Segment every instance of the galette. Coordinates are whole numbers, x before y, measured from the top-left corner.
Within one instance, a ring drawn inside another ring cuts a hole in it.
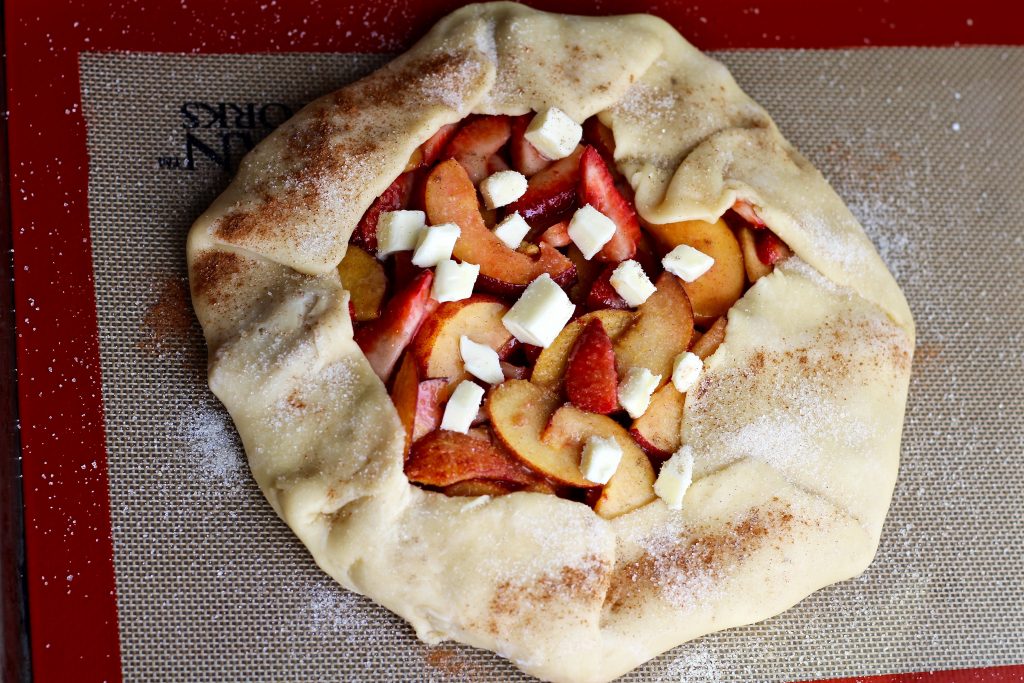
[[[609,681],[686,640],[774,616],[821,587],[860,574],[873,558],[894,486],[915,330],[905,298],[858,223],[820,173],[786,141],[764,110],[742,93],[727,71],[653,16],[581,17],[543,13],[510,2],[467,6],[445,18],[408,52],[373,74],[309,104],[248,154],[230,186],[193,225],[187,247],[193,301],[209,347],[209,385],[233,417],[255,478],[271,505],[330,577],[404,617],[429,644],[451,639],[494,651],[544,681]]]

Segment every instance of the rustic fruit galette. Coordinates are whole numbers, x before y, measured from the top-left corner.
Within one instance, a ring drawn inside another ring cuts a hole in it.
[[[446,18],[410,51],[379,71],[307,106],[246,156],[235,180],[193,227],[187,244],[193,300],[210,350],[210,386],[234,418],[255,478],[271,504],[332,578],[403,616],[427,642],[454,639],[498,652],[532,675],[554,681],[607,681],[690,638],[773,616],[822,586],[857,575],[872,561],[894,484],[915,329],[905,299],[858,224],[820,174],[784,140],[766,113],[742,93],[721,65],[702,55],[664,23],[650,16],[587,18],[548,14],[506,2],[465,7]]]

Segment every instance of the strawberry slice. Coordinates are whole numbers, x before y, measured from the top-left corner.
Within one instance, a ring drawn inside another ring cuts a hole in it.
[[[464,168],[475,185],[488,176],[488,160],[504,146],[511,134],[511,125],[507,116],[486,116],[471,121],[458,131],[448,144],[442,156],[444,158],[455,158]]]
[[[759,260],[765,265],[774,265],[780,261],[790,256],[792,252],[784,242],[777,236],[773,233],[767,230],[759,230],[755,239],[755,249]]]
[[[610,167],[609,170],[614,172],[614,157],[615,145],[614,136],[611,130],[606,126],[595,116],[592,116],[583,123],[583,139],[589,145],[595,148]]]
[[[615,185],[615,180],[598,151],[593,147],[588,145],[581,156],[579,192],[581,204],[589,204],[613,221],[617,227],[617,232],[595,257],[600,261],[616,263],[633,257],[636,250],[636,243],[640,236],[640,227],[633,208]]]
[[[612,343],[600,320],[595,318],[586,325],[574,344],[568,358],[565,375],[565,391],[571,403],[582,410],[602,414],[612,413],[617,407],[617,375],[615,365],[615,358]]]
[[[420,147],[423,165],[430,165],[436,162],[440,157],[441,153],[458,131],[458,124],[453,123],[444,125],[432,136],[425,142]]]
[[[568,233],[568,221],[563,220],[549,227],[540,237],[540,241],[556,248],[565,247],[572,243]]]
[[[578,148],[574,153],[563,159],[555,162],[529,179],[528,188],[523,196],[507,208],[508,214],[517,210],[532,227],[543,229],[557,222],[572,210],[576,203],[580,174],[580,161],[582,149]]]
[[[610,278],[616,266],[608,265],[602,272],[595,281],[587,297],[586,306],[588,310],[610,309],[628,310],[630,307],[624,299],[619,295],[610,282]]]
[[[755,228],[763,228],[767,226],[759,216],[753,206],[748,202],[744,200],[735,200],[732,210],[741,217],[751,226]]]
[[[541,154],[524,136],[527,128],[534,115],[532,113],[513,118],[511,126],[511,136],[509,146],[513,168],[528,177],[532,176],[548,167],[552,162]]]
[[[377,253],[377,228],[380,216],[384,212],[404,209],[408,204],[411,195],[414,182],[414,174],[407,172],[400,175],[370,206],[364,214],[352,235],[351,242],[361,247],[373,255]]]
[[[392,284],[391,290],[397,292],[404,288],[418,275],[424,270],[412,264],[413,251],[404,251],[395,253],[390,256],[391,275],[390,280]]]
[[[380,317],[357,330],[354,336],[356,342],[366,356],[375,373],[386,383],[401,354],[412,339],[423,321],[439,304],[429,297],[434,274],[429,270],[425,270],[406,286],[397,292],[387,304]]]

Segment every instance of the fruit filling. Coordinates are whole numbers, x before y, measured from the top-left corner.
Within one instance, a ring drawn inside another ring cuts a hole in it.
[[[496,496],[520,491],[541,492],[585,503],[606,519],[624,514],[659,497],[678,509],[692,473],[692,456],[679,434],[686,392],[698,383],[705,360],[726,338],[728,311],[746,289],[792,253],[767,226],[755,206],[741,200],[717,222],[645,223],[636,215],[631,189],[615,167],[613,132],[594,117],[580,124],[556,109],[520,116],[475,116],[440,129],[416,150],[403,173],[369,207],[354,232],[338,271],[350,298],[356,341],[389,391],[406,433],[405,472],[411,483],[452,496]]]

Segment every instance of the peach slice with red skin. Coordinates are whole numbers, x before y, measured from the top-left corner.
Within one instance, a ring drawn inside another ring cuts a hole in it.
[[[578,306],[584,305],[596,280],[602,272],[604,265],[598,261],[585,259],[579,249],[573,244],[569,244],[567,251],[567,256],[574,264],[576,271],[576,282],[569,287],[568,292],[570,299]]]
[[[439,378],[447,378],[449,386],[444,393],[444,398],[462,380],[470,377],[465,370],[460,348],[460,339],[464,335],[474,341],[499,351],[510,347],[513,337],[500,321],[510,308],[498,299],[487,295],[474,295],[466,299],[442,303],[424,322],[410,345],[409,354],[414,362],[417,374],[421,380]]]
[[[350,293],[350,300],[354,322],[364,322],[378,318],[381,312],[381,307],[388,285],[388,280],[381,262],[360,247],[353,244],[349,246],[338,268],[343,287]]]
[[[692,247],[712,257],[715,262],[711,269],[691,283],[684,283],[684,288],[690,300],[697,321],[710,323],[713,319],[725,314],[743,293],[746,273],[740,244],[726,222],[720,219],[714,223],[699,221],[687,221],[665,224],[649,224],[648,229],[663,250],[667,252],[682,244]]]
[[[539,248],[539,255],[535,258],[508,248],[485,224],[480,211],[476,190],[465,171],[456,161],[448,160],[435,167],[428,177],[425,190],[425,206],[431,224],[454,223],[460,227],[461,233],[453,251],[453,259],[480,265],[478,285],[503,294],[517,294],[541,274],[548,273],[557,283],[566,284],[575,275],[572,262],[551,246],[542,243]]]
[[[592,436],[614,439],[622,450],[622,458],[615,473],[602,490],[594,505],[595,512],[605,518],[613,518],[629,512],[646,504],[654,499],[653,486],[655,479],[655,473],[647,457],[622,426],[606,416],[585,412],[569,404],[558,409],[551,417],[541,436],[542,441],[550,447],[566,450],[576,454],[577,465],[585,442]]]
[[[679,279],[668,272],[663,272],[655,282],[657,290],[637,309],[636,321],[615,340],[614,349],[620,378],[624,377],[631,367],[644,367],[654,374],[661,376],[663,382],[670,379],[675,358],[688,349],[693,333],[693,316],[689,300]]]
[[[403,173],[378,197],[373,201],[360,220],[353,233],[351,241],[373,255],[377,254],[377,229],[380,215],[385,212],[403,209],[408,205],[413,189],[415,178],[413,173]]]
[[[633,422],[630,432],[639,445],[652,457],[663,459],[670,457],[682,445],[681,427],[685,402],[685,394],[680,393],[670,381],[654,393],[647,411]]]
[[[509,380],[490,389],[487,404],[487,410],[495,437],[516,457],[531,469],[559,484],[583,488],[593,488],[599,485],[585,479],[580,472],[580,450],[575,444],[550,444],[541,439],[550,417],[561,404],[561,398],[556,394],[525,380]]]
[[[691,348],[691,352],[698,356],[703,360],[711,356],[718,348],[725,339],[727,323],[727,318],[724,316],[715,320],[705,333],[695,340]]]
[[[452,138],[444,151],[443,156],[457,161],[466,171],[474,186],[489,175],[488,162],[507,142],[511,134],[511,125],[508,117],[500,115],[478,117],[465,124]]]
[[[532,484],[537,478],[496,444],[461,433],[438,429],[424,436],[412,445],[405,467],[406,476],[411,481],[430,486],[445,487],[462,481],[478,479],[494,480],[522,485]]]
[[[439,428],[443,415],[443,406],[445,390],[449,381],[444,378],[421,380],[416,368],[416,364],[411,355],[407,353],[395,376],[391,391],[391,397],[406,432],[406,454],[412,444],[428,433]]]
[[[637,315],[631,311],[606,309],[586,314],[568,324],[550,345],[541,351],[535,362],[530,381],[555,393],[562,386],[570,353],[576,341],[587,324],[594,319],[600,320],[607,335],[614,341],[632,324]]]
[[[737,231],[737,236],[743,256],[745,272],[750,283],[754,283],[762,277],[772,272],[772,267],[761,262],[757,252],[756,241],[753,228],[743,225]]]
[[[400,356],[416,334],[422,322],[439,304],[429,297],[433,280],[433,272],[428,270],[422,272],[388,302],[379,318],[368,323],[355,331],[354,339],[365,355],[374,371],[385,384]]]

